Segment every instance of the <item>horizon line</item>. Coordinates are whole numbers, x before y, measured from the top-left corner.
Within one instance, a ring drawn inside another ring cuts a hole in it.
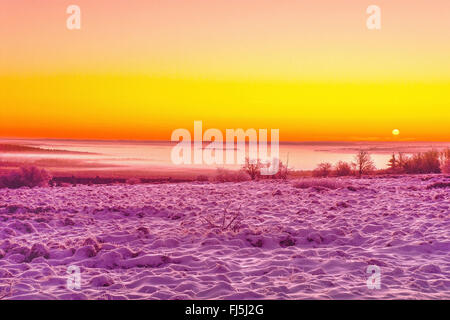
[[[155,139],[107,139],[85,138],[81,139],[73,138],[40,138],[32,137],[34,138],[22,137],[0,137],[0,141],[5,140],[16,140],[21,141],[25,140],[38,141],[67,141],[90,142],[125,142],[148,143],[179,143],[180,141],[163,140]],[[279,140],[280,144],[320,143],[450,143],[450,141],[442,140],[417,140],[409,139],[399,140],[401,139],[389,140],[386,139],[382,140],[372,140],[367,139],[367,140],[362,139],[360,140]],[[191,140],[191,142],[197,142],[210,143],[214,141],[200,140],[202,141],[195,140]],[[267,140],[268,143],[271,143],[271,140]],[[227,139],[223,139],[224,144]],[[246,139],[245,143],[250,143]]]

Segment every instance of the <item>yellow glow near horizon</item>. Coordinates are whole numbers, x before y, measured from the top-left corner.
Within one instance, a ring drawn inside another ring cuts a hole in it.
[[[170,139],[171,131],[177,128],[192,129],[194,120],[202,120],[206,128],[257,128],[280,129],[280,140],[385,140],[389,138],[385,133],[394,125],[401,125],[404,136],[436,141],[448,139],[448,132],[450,96],[450,84],[346,83],[258,82],[243,82],[153,78],[144,76],[85,75],[81,76],[59,75],[34,78],[0,77],[0,85],[5,89],[0,94],[3,107],[0,112],[2,119],[11,119],[0,128],[0,135],[35,136],[37,131],[42,137],[56,137],[118,139]],[[27,112],[19,112],[17,106],[27,106]]]

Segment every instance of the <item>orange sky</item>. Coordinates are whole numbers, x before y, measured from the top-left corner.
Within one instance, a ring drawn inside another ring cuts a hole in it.
[[[202,120],[205,128],[257,128],[280,129],[281,140],[392,140],[392,129],[399,128],[401,133],[397,139],[450,141],[450,1],[393,0],[318,0],[314,1],[272,0],[111,1],[101,0],[43,1],[16,0],[0,2],[0,125],[0,136],[100,139],[170,139],[171,132],[178,127],[192,129],[194,120]],[[382,12],[382,29],[374,32],[366,28],[366,7],[371,4],[380,5]],[[81,30],[71,31],[66,29],[66,8],[71,3],[81,7],[82,21]]]

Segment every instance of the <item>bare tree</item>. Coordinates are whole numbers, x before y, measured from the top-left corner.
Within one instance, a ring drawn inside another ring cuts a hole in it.
[[[355,162],[354,164],[356,168],[356,170],[360,178],[363,174],[367,174],[375,170],[375,167],[370,155],[367,151],[361,150],[356,154],[355,158]]]

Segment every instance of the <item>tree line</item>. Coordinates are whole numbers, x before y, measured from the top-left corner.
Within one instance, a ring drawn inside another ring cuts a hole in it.
[[[354,157],[354,162],[348,162],[340,161],[334,166],[328,162],[321,163],[313,170],[313,176],[318,177],[341,176],[357,176],[368,175],[376,173],[395,174],[416,174],[439,173],[450,173],[450,147],[442,151],[434,150],[407,155],[401,152],[397,153],[393,153],[387,164],[388,169],[377,170],[369,153],[364,150],[360,150]]]

